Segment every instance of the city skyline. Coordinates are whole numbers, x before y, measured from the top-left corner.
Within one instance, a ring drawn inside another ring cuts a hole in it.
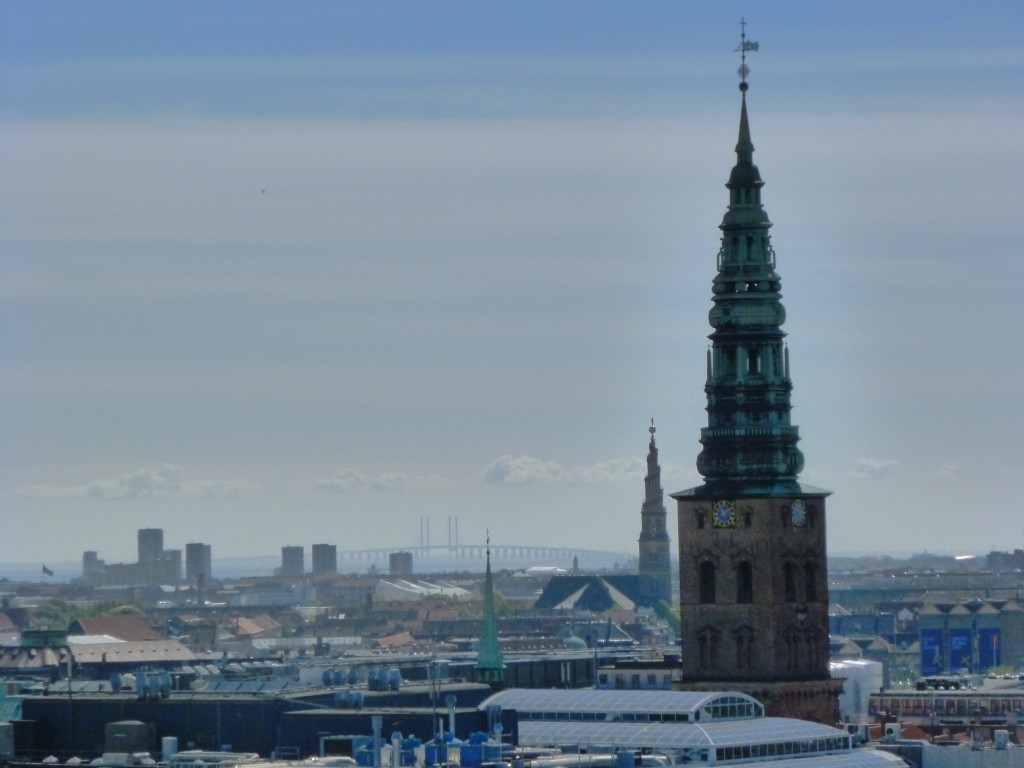
[[[585,549],[636,551],[649,421],[654,417],[665,493],[696,485],[711,288],[739,115],[739,17],[761,50],[750,56],[748,106],[785,307],[804,482],[829,488],[829,552],[984,552],[1024,547],[1020,512],[1023,417],[1013,403],[1024,370],[1013,312],[1022,269],[1013,224],[1024,153],[1015,140],[1024,118],[1015,87],[1024,57],[1009,20],[1020,15],[1014,3],[768,4],[554,2],[542,4],[8,3],[0,7],[1,209],[0,494],[7,521],[0,562],[72,561],[95,549],[111,562],[132,559],[136,528],[163,528],[168,542],[208,541],[217,557],[269,554],[288,542],[332,542],[341,550],[415,546],[418,520],[460,518],[460,540],[576,544]]]

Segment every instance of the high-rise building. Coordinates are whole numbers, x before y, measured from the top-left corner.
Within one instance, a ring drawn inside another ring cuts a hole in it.
[[[86,582],[90,584],[96,584],[100,582],[105,564],[98,556],[97,551],[85,551],[83,554],[83,577]]]
[[[691,690],[740,690],[764,702],[768,714],[834,723],[841,681],[830,680],[825,522],[825,501],[830,492],[797,481],[804,462],[797,429],[790,421],[792,378],[782,325],[785,319],[775,255],[768,233],[771,224],[761,202],[762,181],[752,157],[754,151],[747,113],[745,52],[757,48],[742,37],[741,108],[736,162],[727,185],[729,195],[713,287],[706,383],[708,423],[701,433],[697,467],[704,484],[672,495],[677,500],[682,638],[682,687]]]
[[[156,572],[160,574],[158,581],[172,584],[176,584],[181,580],[182,574],[182,551],[179,549],[172,549],[163,551],[163,556],[159,562]]]
[[[186,581],[194,583],[201,579],[205,583],[209,581],[212,576],[212,545],[196,542],[186,543],[185,552],[185,577]]]
[[[389,552],[389,575],[395,577],[402,577],[404,578],[414,576],[413,556],[412,552],[407,551]]]
[[[317,576],[337,572],[337,549],[336,545],[328,544],[314,544],[312,547],[312,575]]]
[[[139,529],[137,533],[138,541],[138,562],[141,564],[153,564],[160,560],[163,556],[163,529]]]
[[[656,606],[662,601],[671,604],[672,594],[671,563],[671,543],[666,524],[667,512],[664,503],[664,494],[661,484],[657,449],[654,436],[656,429],[652,418],[650,429],[649,451],[647,457],[647,473],[645,477],[645,496],[641,510],[641,532],[639,538],[639,578],[638,591],[642,605]]]
[[[284,546],[281,551],[282,553],[282,562],[280,575],[291,577],[300,577],[305,574],[304,553],[304,548],[301,546]]]

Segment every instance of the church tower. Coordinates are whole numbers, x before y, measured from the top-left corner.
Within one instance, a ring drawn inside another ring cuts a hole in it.
[[[641,509],[641,532],[639,538],[639,595],[641,604],[655,607],[662,601],[672,603],[671,562],[670,558],[671,546],[666,523],[667,517],[660,477],[661,473],[655,439],[656,429],[652,418],[649,429],[650,437],[645,484],[645,496]]]
[[[682,635],[682,688],[693,690],[740,690],[764,702],[768,714],[834,723],[841,682],[830,679],[825,524],[825,501],[830,492],[800,483],[797,477],[804,464],[797,428],[790,422],[792,381],[783,325],[785,318],[775,254],[769,238],[770,223],[761,201],[762,180],[755,164],[747,110],[746,53],[758,47],[741,35],[741,108],[735,166],[726,185],[730,201],[723,222],[709,321],[713,330],[706,363],[707,426],[701,430],[697,467],[704,480],[700,486],[671,495],[677,501]]]
[[[486,566],[483,593],[483,618],[476,662],[474,668],[474,681],[489,684],[494,691],[504,687],[504,674],[505,666],[498,635],[497,616],[490,559],[489,531],[487,535]]]

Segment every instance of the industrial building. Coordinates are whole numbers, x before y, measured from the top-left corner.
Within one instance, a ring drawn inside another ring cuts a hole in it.
[[[481,704],[481,709],[496,708],[516,711],[519,747],[554,748],[568,753],[654,753],[667,756],[674,763],[734,763],[788,761],[805,768],[820,766],[860,768],[906,765],[895,755],[857,747],[853,734],[827,725],[786,718],[766,717],[763,704],[739,692],[707,692],[513,689],[496,693]]]

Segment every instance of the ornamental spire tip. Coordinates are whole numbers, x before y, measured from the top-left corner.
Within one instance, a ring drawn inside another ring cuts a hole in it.
[[[741,92],[745,94],[749,87],[746,79],[751,72],[745,61],[747,51],[751,51],[755,52],[759,50],[759,42],[747,40],[745,32],[746,23],[745,18],[741,18],[741,40],[740,45],[734,50],[741,53],[741,65],[737,71],[741,81],[739,88]]]

